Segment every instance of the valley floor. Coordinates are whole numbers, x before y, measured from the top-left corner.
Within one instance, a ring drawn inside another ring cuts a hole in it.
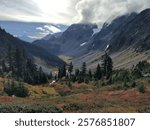
[[[84,113],[88,112],[92,113],[99,112],[99,113],[103,112],[108,113],[106,112],[119,113],[126,113],[131,112],[135,113],[140,112],[150,112],[150,85],[149,80],[141,79],[140,82],[143,82],[146,87],[146,91],[145,93],[141,93],[135,88],[130,89],[126,90],[113,90],[112,87],[114,86],[107,86],[99,88],[96,88],[90,85],[83,83],[79,84],[77,83],[73,84],[71,90],[64,85],[63,83],[59,84],[54,84],[56,85],[52,87],[36,86],[28,86],[31,93],[31,96],[27,98],[10,97],[6,96],[0,96],[0,105],[10,105],[14,106],[15,104],[16,106],[23,105],[21,106],[28,105],[32,105],[39,104],[43,106],[51,105],[55,106],[64,112],[68,113],[73,112],[77,113],[79,112]],[[63,90],[63,91],[68,93],[64,96],[65,95],[60,95],[59,92]],[[2,79],[0,79],[0,86],[2,83]],[[2,91],[2,87],[0,87],[0,91]]]

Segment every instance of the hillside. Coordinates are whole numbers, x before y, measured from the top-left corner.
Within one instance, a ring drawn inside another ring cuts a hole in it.
[[[34,41],[33,44],[45,49],[45,50],[53,52],[54,54],[61,55],[77,57],[87,52],[87,48],[85,47],[84,47],[87,41],[92,37],[95,32],[93,31],[97,30],[97,25],[93,24],[82,24],[78,23],[80,24],[73,24],[70,26],[69,26],[67,30],[62,33],[62,34],[58,36],[55,34],[51,36],[49,40],[42,39],[40,40]]]
[[[131,49],[126,49],[126,50],[114,53],[113,53],[110,55],[113,61],[113,63],[114,69],[129,68],[130,68],[134,65],[135,65],[139,62],[145,60],[150,62],[150,51],[140,52],[135,52],[135,50]],[[100,63],[101,57],[104,53],[105,52],[99,51],[92,51],[94,52],[90,52],[84,55],[77,58],[75,58],[72,60],[74,65],[76,68],[80,68],[80,67],[84,61],[85,63],[86,61],[88,68],[92,69],[92,70],[96,68],[97,64]]]
[[[132,20],[128,22],[121,28],[117,31],[115,36],[111,39],[110,44],[112,48],[111,47],[111,51],[115,52],[115,51],[119,50],[123,50],[123,49],[131,47],[135,49],[136,51],[140,51],[143,52],[150,49],[150,43],[149,45],[150,39],[150,9],[146,9],[139,14]]]
[[[19,39],[14,37],[10,34],[0,28],[0,50],[1,52],[0,57],[1,61],[3,58],[4,60],[6,56],[8,53],[8,49],[10,45],[12,49],[18,48],[20,50],[24,49],[27,57],[33,60],[36,64],[40,66],[41,65],[46,67],[50,66],[52,67],[61,66],[59,65],[64,64],[64,62],[58,58],[58,57],[54,55],[49,52],[48,52],[43,49],[28,43],[23,41]]]
[[[119,34],[116,34],[118,30],[120,30],[125,24],[129,22],[135,18],[137,14],[135,13],[130,13],[132,14],[127,14],[119,17],[115,19],[110,23],[105,22],[103,25],[101,30],[91,38],[88,42],[89,46],[89,50],[97,50],[104,51],[107,45],[110,45],[111,41],[111,39],[115,36]]]
[[[115,53],[121,51],[122,51],[128,48],[134,49],[137,51],[141,51],[143,52],[150,49],[149,43],[150,35],[150,9],[147,9],[138,14],[134,13],[133,13],[119,17],[114,20],[109,24],[105,22],[100,32],[93,36],[89,41],[89,49],[96,50],[104,51],[107,45],[109,45],[109,51],[110,49],[111,53]]]

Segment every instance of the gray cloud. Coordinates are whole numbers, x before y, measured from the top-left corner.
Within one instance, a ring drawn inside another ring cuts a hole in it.
[[[135,12],[139,12],[144,9],[150,7],[150,0],[0,0],[0,11],[1,9],[0,16],[0,20],[8,20],[27,21],[42,22],[57,23],[70,24],[78,22],[87,23],[98,23],[100,26],[106,21],[110,22],[115,18],[121,15],[123,15],[127,13]]]
[[[100,25],[106,21],[110,22],[115,18],[121,15],[122,15],[133,12],[139,12],[144,9],[150,7],[150,1],[148,0],[81,0],[81,1],[77,3],[76,8],[77,11],[79,16],[79,21],[83,23],[91,22],[95,23],[99,23]]]
[[[33,0],[0,0],[0,11],[1,9],[0,16],[0,20],[6,20],[21,21],[32,21],[31,18],[31,17],[35,18],[33,17],[40,17],[42,13],[36,4]]]
[[[0,0],[0,9],[3,10],[3,13],[9,13],[7,14],[16,13],[16,14],[19,13],[31,15],[37,15],[41,12],[40,11],[36,5],[36,3],[35,3],[31,0]]]

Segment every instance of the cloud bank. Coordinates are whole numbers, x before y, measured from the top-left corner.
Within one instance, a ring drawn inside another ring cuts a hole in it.
[[[150,8],[150,4],[149,0],[0,0],[0,10],[4,10],[0,12],[0,20],[9,20],[20,21],[41,22],[46,22],[58,24],[65,24],[69,25],[70,24],[79,22],[86,23],[97,23],[100,25],[106,21],[111,21],[118,16],[133,12],[139,12],[147,8]]]
[[[139,12],[147,8],[150,8],[150,4],[149,0],[82,0],[76,4],[76,9],[79,15],[79,21],[84,23],[91,22],[95,23],[99,23],[100,25],[106,21],[107,21],[111,22],[113,19],[117,17],[128,13],[136,12],[140,13]]]

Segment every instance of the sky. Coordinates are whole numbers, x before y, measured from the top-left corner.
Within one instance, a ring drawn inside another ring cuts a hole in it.
[[[138,13],[147,8],[150,8],[150,0],[0,0],[0,26],[6,30],[6,31],[19,38],[26,41],[31,42],[35,40],[40,39],[46,36],[46,35],[55,33],[63,31],[70,25],[74,23],[95,23],[101,28],[104,23],[105,22],[109,23],[113,20],[119,16],[132,13],[132,12],[136,12]],[[4,22],[6,21],[15,21],[13,22]],[[17,23],[19,22],[23,22],[21,23]]]
[[[150,0],[0,0],[0,20],[6,20],[34,22],[42,22],[58,24],[62,24],[69,25],[73,23],[79,23],[77,22],[88,23],[96,23],[100,25],[100,26],[106,21],[111,21],[115,18],[121,15],[128,13],[135,12],[139,12],[145,9],[150,7]]]

